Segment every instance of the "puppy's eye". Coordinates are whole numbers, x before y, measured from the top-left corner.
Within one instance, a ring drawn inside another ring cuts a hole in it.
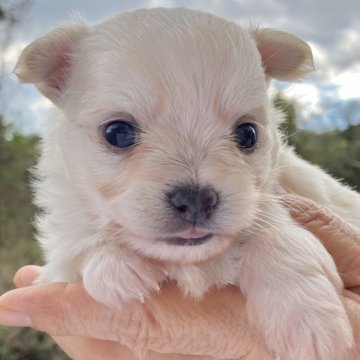
[[[117,120],[111,122],[105,126],[104,132],[104,136],[107,142],[116,147],[121,148],[126,148],[134,145],[136,140],[137,130],[134,125],[126,121],[121,120]]]
[[[255,149],[255,147],[257,140],[257,132],[256,127],[253,123],[247,122],[240,124],[236,126],[235,131],[235,141],[237,142],[238,146],[241,150],[251,151]]]

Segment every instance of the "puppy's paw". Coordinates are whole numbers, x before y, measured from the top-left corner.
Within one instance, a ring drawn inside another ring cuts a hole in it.
[[[165,276],[159,267],[149,261],[144,260],[135,254],[130,253],[116,246],[105,246],[95,249],[86,258],[83,264],[82,273],[84,286],[87,292],[96,300],[110,307],[120,307],[125,303],[135,300],[144,301],[145,297],[152,291],[159,291],[161,281],[163,281]]]
[[[43,266],[39,268],[39,272],[37,278],[33,281],[33,285],[54,282],[73,282],[79,280],[78,271],[76,262],[72,263],[69,261],[62,263],[59,260],[55,265],[54,262],[50,262]]]
[[[353,344],[352,329],[342,303],[333,286],[323,275],[299,279],[299,285],[287,289],[286,293],[274,295],[270,294],[263,302],[262,314],[259,314],[259,309],[255,310],[257,314],[252,313],[262,324],[267,345],[280,359],[293,360],[347,360],[346,354]]]

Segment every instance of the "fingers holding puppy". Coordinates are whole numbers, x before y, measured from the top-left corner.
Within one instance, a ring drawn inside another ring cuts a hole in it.
[[[327,208],[318,204],[311,200],[294,194],[286,193],[281,196],[282,202],[289,210],[293,218],[301,225],[306,228],[316,236],[324,245],[333,258],[342,277],[346,288],[353,288],[357,291],[360,286],[360,230],[337,215]]]
[[[38,276],[40,271],[40,267],[35,265],[30,265],[22,267],[18,270],[14,276],[13,281],[16,287],[19,288],[30,286],[31,286]]]
[[[31,326],[54,336],[67,336],[72,335],[118,342],[134,350],[146,349],[161,353],[176,353],[209,356],[224,359],[244,357],[246,359],[272,359],[267,353],[261,339],[253,335],[245,319],[245,301],[239,290],[233,287],[211,292],[205,295],[204,301],[199,302],[182,296],[176,286],[169,284],[163,287],[161,295],[153,294],[145,303],[135,302],[129,305],[121,311],[108,308],[92,299],[86,292],[80,283],[66,284],[62,283],[44,284],[28,287],[36,277],[36,267],[26,267],[19,270],[14,279],[17,286],[24,287],[9,292],[0,299],[0,322],[2,312],[9,310],[29,316],[31,320]],[[27,322],[23,326],[30,326]]]

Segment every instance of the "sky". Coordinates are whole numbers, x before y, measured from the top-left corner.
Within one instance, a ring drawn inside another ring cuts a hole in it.
[[[271,27],[294,34],[309,43],[313,52],[316,71],[299,83],[272,82],[272,94],[280,88],[287,97],[296,101],[299,116],[304,127],[315,129],[341,128],[350,123],[360,123],[360,0],[304,0],[300,1],[280,0],[114,0],[28,0],[29,2],[18,23],[13,29],[10,40],[6,45],[1,37],[5,35],[0,26],[1,55],[3,71],[0,90],[0,111],[8,123],[13,123],[24,132],[42,132],[46,126],[47,116],[51,103],[38,93],[32,85],[20,85],[12,72],[21,51],[26,45],[55,27],[68,21],[74,13],[79,13],[93,23],[99,22],[116,13],[140,8],[184,6],[210,12],[236,22],[245,27],[252,23],[264,27]],[[22,0],[0,0],[0,7],[8,8]]]

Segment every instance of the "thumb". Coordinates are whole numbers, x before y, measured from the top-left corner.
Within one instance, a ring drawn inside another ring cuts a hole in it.
[[[31,286],[38,276],[40,270],[39,266],[32,265],[28,265],[21,268],[17,271],[15,275],[13,280],[16,287],[22,287]]]
[[[110,309],[92,299],[84,289],[81,283],[51,283],[25,287],[7,292],[0,299],[0,323],[9,326],[29,326],[48,333],[53,336],[77,335],[105,340],[116,341],[135,349],[144,348],[150,331],[155,330],[156,322],[149,315],[144,306],[136,302],[126,307],[126,312],[115,309]]]

